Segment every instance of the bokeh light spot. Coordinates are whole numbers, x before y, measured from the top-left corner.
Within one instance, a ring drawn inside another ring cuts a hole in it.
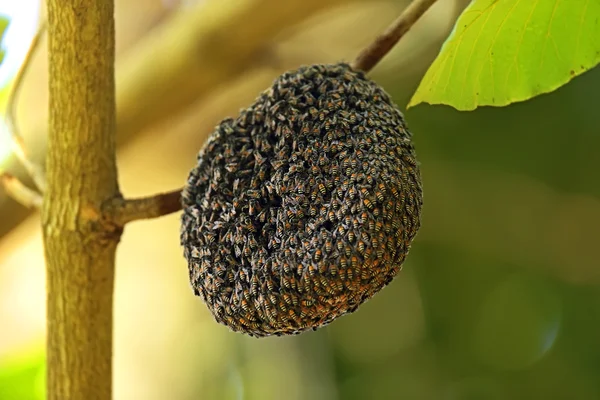
[[[482,302],[480,318],[476,323],[473,341],[473,349],[478,359],[487,365],[500,369],[516,370],[529,367],[541,359],[551,348],[556,341],[561,319],[561,303],[558,295],[552,287],[540,279],[534,279],[524,275],[518,274],[510,277],[498,285]]]
[[[39,10],[40,2],[37,0],[21,0],[17,1],[4,1],[0,2],[0,14],[9,18],[10,22],[3,38],[2,43],[2,49],[6,51],[4,60],[0,66],[0,88],[4,87],[8,82],[15,75],[26,56],[29,47],[38,27]]]

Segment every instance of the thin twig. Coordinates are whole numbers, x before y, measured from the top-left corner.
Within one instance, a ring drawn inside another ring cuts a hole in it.
[[[386,30],[364,49],[361,52],[352,63],[353,69],[369,72],[396,44],[404,35],[437,0],[413,0],[403,12]]]
[[[46,183],[45,172],[41,166],[31,161],[26,152],[22,142],[19,136],[12,135],[13,151],[27,171],[27,172],[33,180],[37,188],[43,193],[46,188]],[[8,129],[12,131],[10,127]]]
[[[170,192],[162,193],[147,197],[132,199],[117,199],[111,202],[104,211],[108,215],[114,223],[120,226],[124,226],[125,224],[136,220],[157,218],[166,215],[179,211],[182,207],[181,200],[181,190],[176,190]]]
[[[22,205],[28,208],[37,209],[41,209],[43,197],[38,192],[26,186],[17,178],[7,173],[3,173],[0,177],[0,182],[9,196]]]
[[[31,61],[41,41],[41,40],[47,29],[46,22],[42,22],[32,40],[24,61],[17,73],[8,98],[6,116],[9,122],[16,128],[16,109],[18,93],[22,85],[23,80],[31,64]],[[14,129],[14,134],[18,135],[18,129]]]
[[[13,140],[13,150],[15,154],[27,171],[40,191],[44,192],[46,187],[46,181],[43,169],[38,165],[32,162],[26,151],[24,140],[20,132],[17,122],[16,114],[18,93],[22,86],[23,80],[31,63],[33,56],[37,50],[43,36],[46,31],[46,22],[43,22],[39,28],[31,43],[25,59],[16,76],[8,97],[5,120],[9,131]]]

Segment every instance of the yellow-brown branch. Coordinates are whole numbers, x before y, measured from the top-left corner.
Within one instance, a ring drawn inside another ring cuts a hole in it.
[[[400,16],[379,36],[362,51],[357,57],[352,64],[353,69],[369,72],[398,42],[422,16],[437,0],[413,0]]]
[[[43,233],[47,266],[47,361],[48,365],[47,394],[49,400],[110,400],[112,390],[112,322],[114,262],[120,230],[102,220],[101,207],[104,202],[119,195],[115,162],[114,5],[112,0],[48,0],[49,73],[49,133],[46,171],[48,180],[42,212]]]

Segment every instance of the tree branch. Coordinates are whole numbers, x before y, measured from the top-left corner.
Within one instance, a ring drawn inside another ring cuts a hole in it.
[[[101,207],[106,201],[119,195],[115,157],[115,92],[114,63],[115,57],[114,0],[48,0],[49,71],[49,128],[47,162],[46,167],[48,182],[42,209],[42,221],[47,273],[47,395],[49,400],[110,400],[112,392],[112,351],[114,268],[116,248],[122,231],[102,219]]]
[[[119,226],[123,226],[127,223],[135,220],[157,218],[181,210],[182,206],[181,201],[181,189],[173,191],[136,199],[125,199],[119,198],[109,202],[104,212],[108,215],[112,222]]]
[[[45,174],[42,167],[30,159],[25,148],[25,144],[19,134],[14,131],[9,122],[8,127],[10,132],[12,141],[13,151],[27,172],[27,173],[32,179],[38,189],[42,192],[44,192],[46,187],[46,181]]]
[[[393,48],[404,35],[437,0],[413,0],[400,16],[388,27],[388,29],[379,36],[358,55],[352,64],[353,69],[368,72]]]
[[[158,27],[144,37],[129,51],[118,59],[116,71],[117,89],[117,142],[120,146],[142,131],[177,115],[213,94],[224,84],[238,78],[247,71],[259,68],[264,64],[263,54],[282,34],[323,11],[342,4],[347,4],[347,0],[238,0],[233,3],[214,0],[199,4],[193,8],[176,12]],[[19,223],[23,217],[13,218],[14,212],[3,208],[0,212],[0,218],[6,223],[0,227],[0,236]],[[47,136],[44,129],[35,133],[41,141]],[[12,158],[9,164],[17,168],[16,160]],[[19,174],[22,180],[24,174]]]
[[[17,97],[27,71],[31,64],[32,59],[39,46],[41,39],[46,31],[46,24],[44,21],[38,29],[30,45],[25,59],[16,76],[10,92],[8,96],[8,100],[5,120],[13,141],[13,150],[15,154],[27,171],[40,191],[43,192],[46,187],[45,175],[42,167],[31,160],[26,151],[25,144],[17,123],[16,112]]]
[[[15,177],[7,173],[0,174],[0,183],[11,197],[16,201],[27,208],[36,209],[40,209],[42,204],[42,196],[37,192],[24,185],[22,182]]]
[[[44,21],[39,27],[31,43],[23,63],[19,69],[12,85],[8,98],[6,113],[6,119],[14,137],[16,142],[22,144],[23,140],[19,132],[16,115],[18,94],[21,88],[25,76],[31,64],[31,61],[39,46],[41,39],[46,32],[47,27]]]
[[[358,69],[368,72],[390,51],[413,25],[437,0],[414,0],[405,10],[388,28],[384,33],[379,36],[358,55],[352,65],[354,69]],[[181,196],[181,191],[174,191],[169,193],[146,197],[142,199],[126,200],[119,200],[111,205],[109,215],[113,214],[113,220],[120,226],[135,220],[155,218],[181,210],[180,200]]]

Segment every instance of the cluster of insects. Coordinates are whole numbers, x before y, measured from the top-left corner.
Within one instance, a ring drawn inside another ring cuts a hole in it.
[[[391,281],[398,273],[419,227],[422,201],[421,179],[410,134],[401,113],[381,87],[345,63],[308,66],[283,74],[249,107],[236,118],[225,119],[217,127],[198,156],[197,164],[190,174],[183,193],[184,211],[182,218],[181,240],[195,294],[203,298],[216,320],[238,331],[254,336],[293,334],[325,325],[342,315],[352,312]]]

